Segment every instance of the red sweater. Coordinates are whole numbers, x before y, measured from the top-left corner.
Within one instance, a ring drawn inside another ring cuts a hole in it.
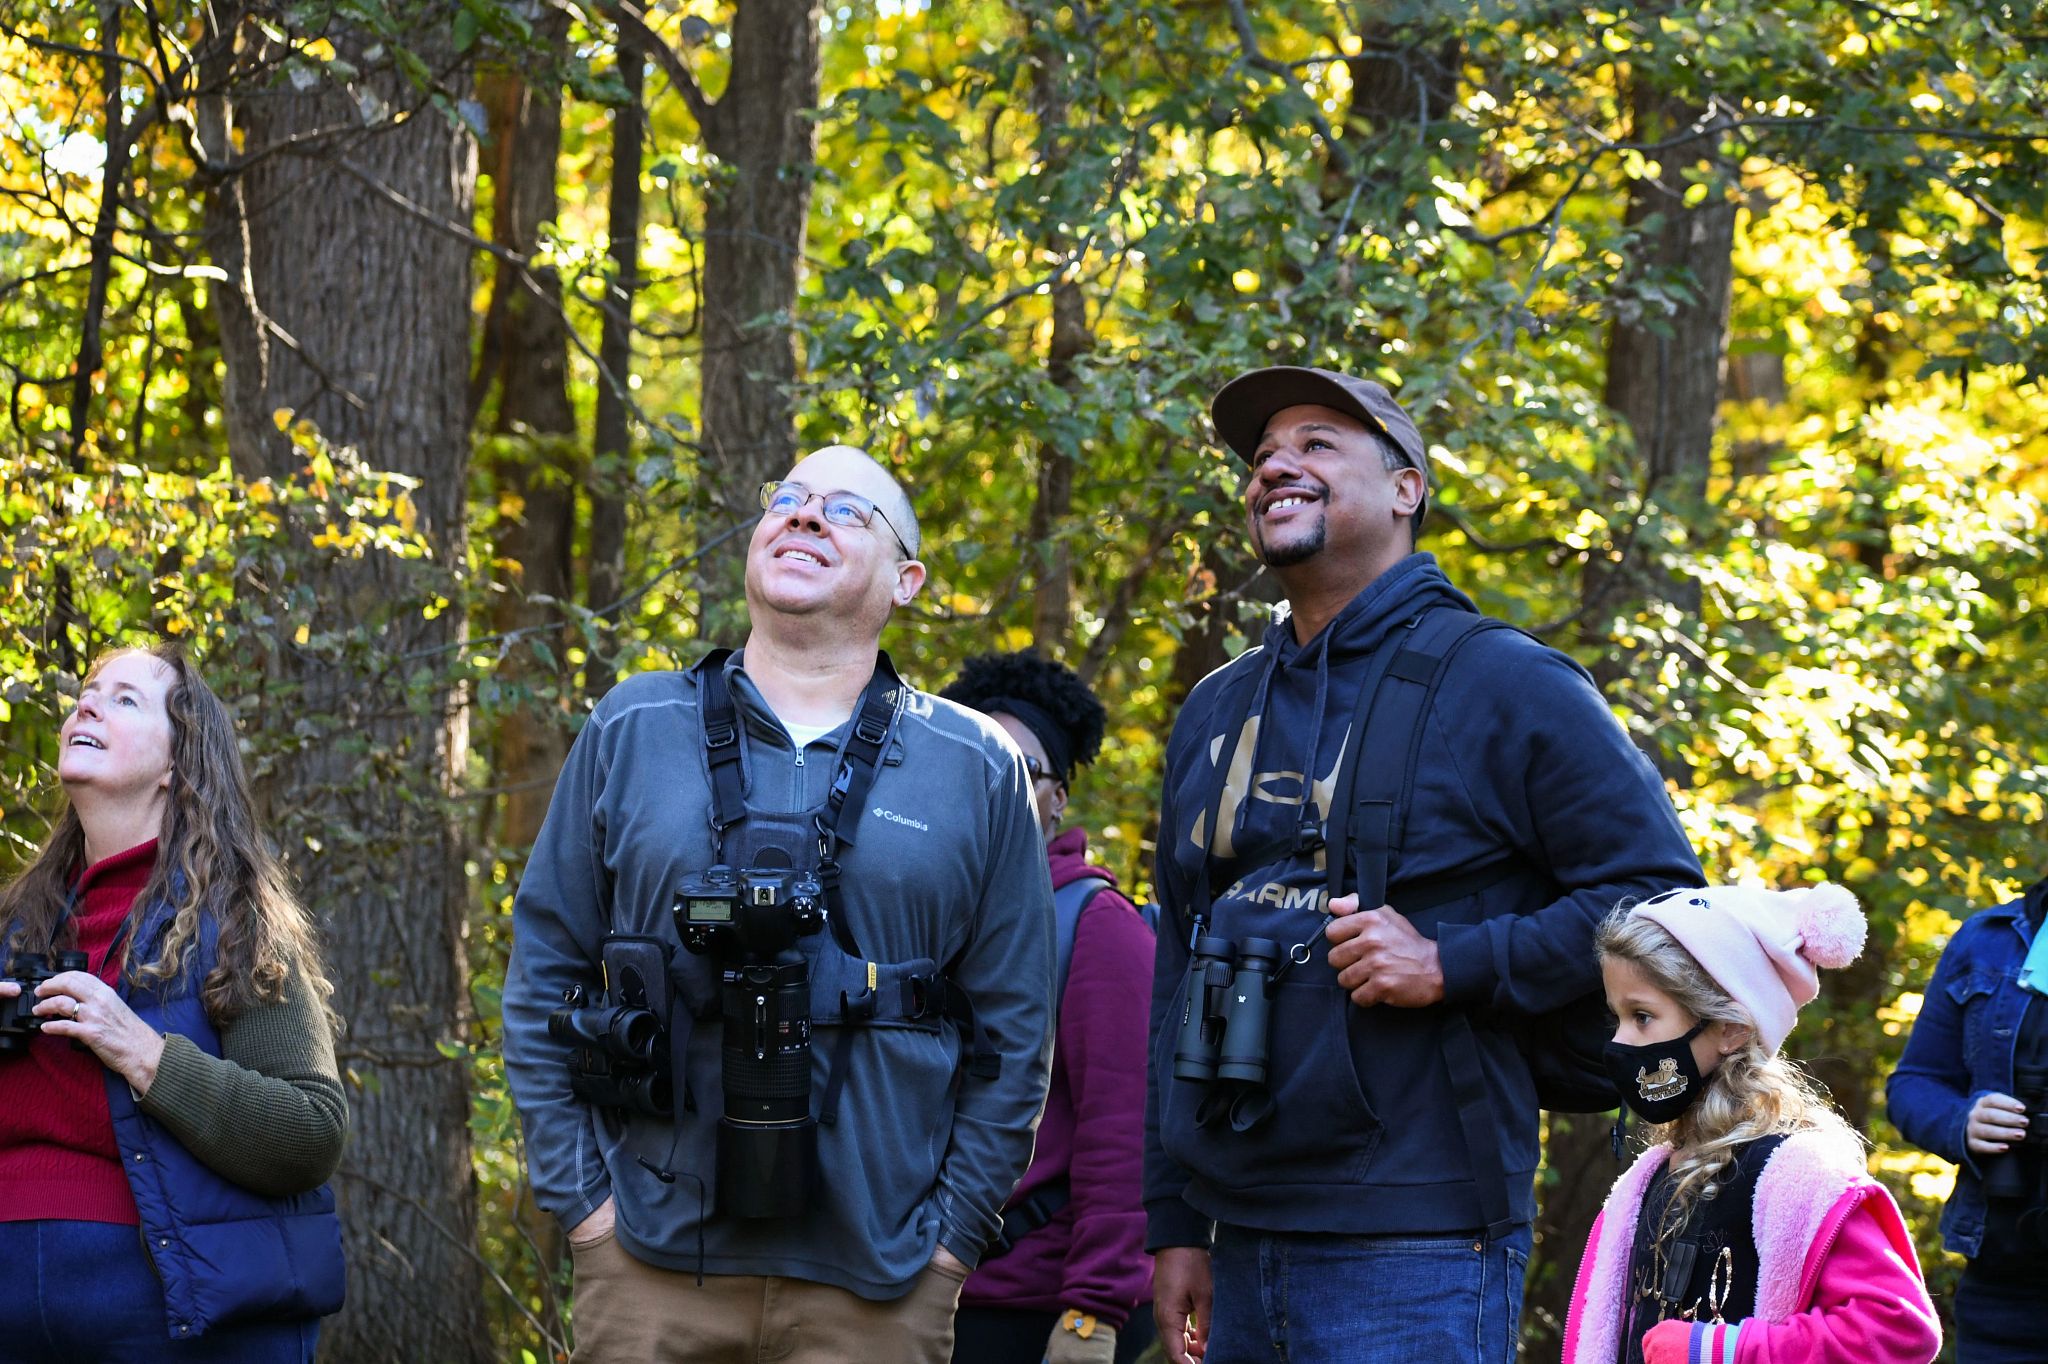
[[[120,1159],[108,1106],[106,1071],[96,1056],[56,1037],[36,1037],[25,1053],[0,1059],[0,1222],[54,1219],[139,1225],[137,1208]],[[85,951],[94,973],[112,985],[120,963],[107,961],[116,933],[154,869],[157,847],[154,840],[88,866],[79,878],[73,916],[78,950]]]

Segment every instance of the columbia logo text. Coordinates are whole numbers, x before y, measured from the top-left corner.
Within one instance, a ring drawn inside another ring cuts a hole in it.
[[[902,815],[879,806],[875,806],[872,812],[876,817],[884,819],[896,824],[915,829],[920,832],[930,832],[927,823]]]

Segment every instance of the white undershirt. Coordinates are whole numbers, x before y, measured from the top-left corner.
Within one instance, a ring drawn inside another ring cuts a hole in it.
[[[783,720],[784,727],[791,737],[794,747],[800,752],[810,744],[838,727],[844,721],[831,724],[814,726]]]

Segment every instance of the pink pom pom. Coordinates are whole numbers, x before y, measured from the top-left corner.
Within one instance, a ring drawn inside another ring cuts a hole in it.
[[[1843,887],[1824,883],[1805,891],[1797,908],[1797,927],[1802,941],[1800,953],[1818,967],[1836,969],[1847,966],[1858,957],[1866,940],[1867,922],[1854,894]]]

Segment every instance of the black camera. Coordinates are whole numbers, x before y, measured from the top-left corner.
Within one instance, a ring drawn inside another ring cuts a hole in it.
[[[0,1055],[25,1051],[46,1020],[32,1013],[38,1001],[34,992],[40,984],[63,972],[89,970],[89,959],[84,952],[62,951],[54,954],[54,967],[49,956],[35,953],[16,953],[3,978],[21,985],[21,994],[0,1000]]]
[[[2027,1132],[2005,1152],[1985,1161],[1984,1190],[1987,1198],[2025,1203],[2016,1226],[2022,1241],[2048,1252],[2048,1068],[2015,1067],[2014,1095],[2026,1109]]]
[[[1246,938],[1241,944],[1204,934],[1193,941],[1190,977],[1175,1049],[1174,1078],[1203,1083],[1218,1079],[1262,1086],[1266,1080],[1270,994],[1283,954],[1278,943],[1262,938]]]
[[[809,966],[797,943],[825,927],[824,888],[813,873],[782,867],[735,868],[719,865],[685,879],[677,891],[675,913],[682,942],[693,953],[715,955],[721,962],[722,1079],[723,1113],[718,1130],[717,1201],[721,1213],[742,1218],[787,1218],[811,1207],[817,1172],[817,1122],[810,1110],[812,1070]]]

